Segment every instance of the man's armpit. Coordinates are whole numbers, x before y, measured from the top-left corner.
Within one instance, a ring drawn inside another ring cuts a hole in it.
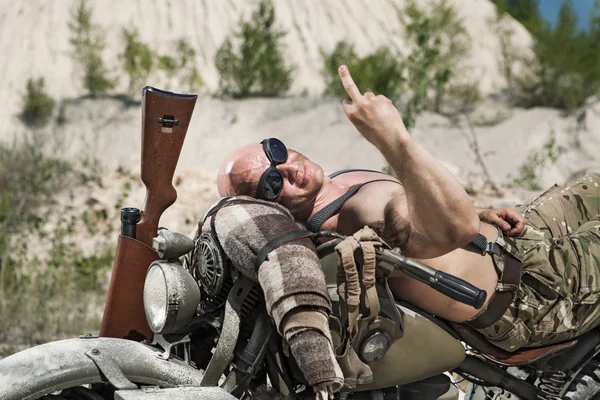
[[[393,248],[397,247],[404,251],[407,249],[409,239],[412,231],[410,222],[407,218],[403,217],[392,202],[389,202],[384,209],[384,221],[372,224],[371,228],[380,236]]]

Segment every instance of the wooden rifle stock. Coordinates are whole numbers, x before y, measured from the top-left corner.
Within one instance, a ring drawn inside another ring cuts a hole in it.
[[[142,91],[142,145],[141,178],[146,188],[146,195],[142,211],[142,217],[136,228],[136,238],[119,237],[111,279],[99,336],[119,337],[137,340],[149,339],[152,333],[147,324],[143,303],[143,289],[146,272],[152,261],[158,259],[158,255],[152,248],[152,240],[157,234],[159,221],[162,214],[178,197],[172,183],[173,177],[197,98],[197,95],[184,95],[164,91],[147,86]]]
[[[166,92],[146,86],[143,91],[142,114],[142,145],[141,178],[146,187],[146,196],[142,212],[142,219],[137,225],[136,239],[150,246],[152,245],[152,238],[156,236],[159,220],[164,210],[174,203],[177,197],[176,191],[172,184],[174,173],[196,101],[197,95],[183,95]]]

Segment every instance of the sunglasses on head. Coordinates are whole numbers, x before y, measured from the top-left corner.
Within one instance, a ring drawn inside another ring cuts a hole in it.
[[[270,163],[269,168],[261,175],[257,189],[256,198],[270,201],[274,201],[282,192],[284,180],[282,173],[275,167],[278,165],[283,164],[287,161],[288,153],[286,146],[279,140],[275,138],[271,138],[261,141],[265,154]]]

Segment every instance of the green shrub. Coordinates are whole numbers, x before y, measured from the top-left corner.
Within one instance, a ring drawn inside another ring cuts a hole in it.
[[[92,8],[87,6],[87,0],[80,0],[76,7],[71,12],[71,19],[68,24],[71,34],[70,42],[73,48],[73,53],[75,61],[79,63],[83,71],[83,85],[91,96],[96,96],[100,94],[104,94],[115,86],[115,81],[108,76],[108,71],[104,64],[102,57],[102,53],[105,47],[103,33],[98,26],[92,23]]]
[[[178,58],[178,68],[184,69],[190,65],[190,63],[194,60],[196,53],[195,49],[183,38],[177,40],[175,47],[177,52]]]
[[[158,57],[158,67],[166,72],[168,77],[171,78],[174,76],[178,68],[178,64],[176,60],[172,57],[167,55],[163,55]]]
[[[412,54],[408,58],[408,67],[411,76],[418,76],[417,83],[411,86],[413,91],[423,91],[423,82],[427,82],[427,93],[421,93],[429,108],[440,113],[444,99],[447,95],[448,84],[469,86],[471,82],[464,75],[464,62],[469,53],[470,47],[470,39],[456,9],[450,4],[449,0],[429,0],[429,13],[414,0],[409,0],[405,8],[398,12],[400,20],[404,26],[407,37],[413,46]],[[463,71],[463,76],[460,75],[459,71]]]
[[[321,71],[325,84],[325,88],[323,94],[325,96],[332,96],[342,98],[348,97],[346,92],[340,81],[338,73],[338,67],[343,64],[348,66],[358,87],[361,88],[365,82],[361,81],[361,77],[356,75],[361,73],[354,68],[359,59],[352,45],[345,41],[339,41],[330,54],[321,49],[320,52],[323,62],[323,67]]]
[[[394,98],[403,81],[404,66],[390,49],[382,46],[373,53],[361,58],[357,57],[353,46],[344,41],[337,43],[333,51],[328,54],[321,50],[323,62],[322,74],[325,81],[324,95],[345,98],[347,94],[338,76],[337,69],[341,64],[346,64],[352,72],[353,79],[359,88],[364,92],[371,92],[384,95],[390,98]]]
[[[551,131],[549,138],[542,146],[540,149],[536,149],[530,152],[525,162],[519,167],[519,175],[514,179],[514,183],[529,190],[538,191],[542,189],[539,180],[542,173],[547,166],[554,164],[558,158],[558,153],[556,147],[555,132]]]
[[[273,97],[282,95],[291,87],[293,69],[287,66],[284,59],[281,41],[286,33],[275,29],[275,10],[271,0],[261,0],[258,9],[253,12],[250,21],[240,21],[240,30],[231,37],[227,37],[217,52],[215,59],[215,65],[220,77],[220,88],[223,95],[241,98],[254,96]],[[238,45],[234,47],[234,40]]]
[[[204,81],[201,75],[193,63],[196,53],[193,47],[184,39],[177,40],[174,45],[176,56],[166,55],[160,55],[151,49],[149,45],[141,41],[139,37],[139,31],[135,28],[123,29],[122,36],[124,43],[123,52],[119,55],[122,62],[123,68],[129,77],[129,94],[131,95],[137,92],[145,83],[154,71],[157,68],[164,71],[169,79],[179,76],[181,82],[191,91],[196,91],[204,86]]]
[[[23,97],[23,110],[21,114],[21,118],[27,125],[41,126],[45,125],[51,117],[55,107],[55,100],[47,94],[44,88],[45,84],[44,78],[41,77],[36,80],[30,78],[27,82],[26,91],[25,95]]]
[[[482,96],[480,91],[478,82],[474,82],[469,84],[450,84],[446,90],[446,94],[451,101],[448,103],[453,103],[455,110],[460,113],[465,113],[472,112],[479,101],[481,101]]]
[[[439,48],[441,41],[440,37],[432,37],[431,21],[427,16],[422,15],[417,19],[412,19],[407,28],[412,32],[412,36],[416,42],[413,50],[406,59],[408,80],[407,78],[407,91],[410,92],[410,97],[405,106],[403,112],[403,119],[407,128],[412,127],[416,121],[416,117],[425,110],[431,107],[430,94],[434,88],[438,88],[446,84],[450,77],[450,70],[444,67],[438,68],[438,60],[440,56],[440,52]]]
[[[46,151],[47,139],[35,131],[8,144],[0,142],[0,223],[0,316],[0,343],[10,343],[16,339],[31,344],[82,333],[84,329],[98,329],[99,321],[94,311],[105,298],[104,278],[112,263],[114,252],[112,244],[100,244],[94,252],[85,255],[80,249],[75,234],[78,230],[78,226],[86,223],[85,217],[78,216],[78,211],[68,204],[63,208],[58,206],[56,195],[78,183],[73,172],[77,169],[67,162],[49,155]]]
[[[52,251],[54,257],[52,266],[35,258],[26,264],[26,258],[12,258],[2,265],[8,274],[0,274],[0,308],[3,317],[0,321],[0,343],[26,344],[31,345],[74,336],[99,329],[100,321],[97,311],[105,298],[104,277],[112,264],[114,253],[113,247],[101,247],[94,254],[87,256],[76,250],[73,245],[69,244],[62,247],[63,253]]]
[[[203,87],[205,83],[199,71],[191,63],[194,59],[196,53],[192,46],[184,39],[177,40],[176,48],[179,56],[179,65],[184,74],[183,81],[188,87],[190,91],[196,91]]]
[[[0,185],[3,189],[0,193],[0,221],[5,231],[12,232],[20,226],[34,223],[38,218],[38,209],[52,200],[53,196],[61,190],[69,179],[73,167],[69,162],[56,158],[47,156],[44,152],[44,139],[39,134],[31,134],[20,138],[9,145],[0,143]]]
[[[190,68],[184,77],[184,83],[186,83],[190,91],[196,91],[203,87],[205,83],[203,78],[199,71],[195,68]]]
[[[71,165],[63,161],[45,155],[42,148],[44,142],[39,134],[22,137],[9,144],[0,143],[0,194],[0,312],[3,324],[9,306],[17,301],[12,296],[21,290],[19,283],[26,283],[32,278],[17,266],[23,261],[29,247],[27,239],[34,230],[39,229],[44,219],[41,209],[50,203],[63,186],[64,182],[71,170]]]
[[[369,91],[395,99],[399,93],[403,94],[402,116],[407,127],[412,127],[418,114],[428,109],[440,112],[443,98],[448,97],[460,103],[461,107],[471,107],[473,103],[479,100],[480,95],[476,83],[453,78],[460,78],[455,71],[460,69],[469,49],[466,31],[456,11],[447,0],[436,0],[431,2],[431,12],[427,12],[419,7],[416,2],[410,1],[398,14],[406,30],[407,38],[411,41],[412,49],[404,59],[385,46],[362,58],[358,57],[353,47],[346,42],[339,42],[331,53],[321,52],[323,60],[322,72],[325,82],[325,95],[347,97],[337,74],[338,65],[347,64],[359,88],[365,92]]]
[[[133,27],[129,29],[125,28],[122,29],[122,36],[124,43],[123,52],[119,55],[123,65],[124,72],[129,76],[129,94],[137,92],[143,85],[155,66],[155,56],[150,47],[139,39],[139,33],[137,29]]]
[[[525,56],[514,40],[515,31],[512,18],[499,6],[494,18],[489,18],[488,22],[499,41],[500,47],[500,54],[498,58],[498,66],[506,81],[507,89],[512,96],[514,93],[514,85],[515,67],[518,62],[524,60]]]

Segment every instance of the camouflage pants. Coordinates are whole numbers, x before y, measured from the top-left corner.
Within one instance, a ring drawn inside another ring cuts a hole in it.
[[[600,323],[600,174],[590,173],[562,186],[555,185],[526,205],[517,207],[526,219],[527,229],[523,237],[516,240],[521,253],[524,267],[522,282],[510,307],[498,322],[481,331],[495,345],[509,351],[514,351],[522,347],[537,347],[568,340],[594,328]]]

